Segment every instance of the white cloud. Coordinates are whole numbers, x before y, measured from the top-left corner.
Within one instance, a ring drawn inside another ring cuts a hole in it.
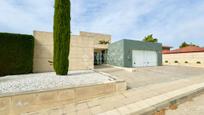
[[[178,46],[182,41],[193,42],[202,46],[204,46],[204,34],[202,30],[204,30],[204,22],[203,24],[204,16],[204,1],[200,0],[195,1],[195,0],[144,0],[71,0],[72,4],[72,31],[75,35],[80,31],[86,31],[106,33],[113,35],[113,41],[125,38],[136,39],[141,39],[148,34],[152,33],[156,37],[158,37],[161,42],[167,45]],[[33,30],[52,31],[53,25],[53,20],[54,0],[0,0],[0,31],[14,32],[21,33],[27,33],[31,34]]]
[[[35,29],[40,29],[48,31],[50,31],[50,27],[52,27],[52,16],[53,8],[51,0],[50,0],[46,2],[41,2],[41,0],[34,0],[36,1],[30,0],[23,0],[19,1],[9,0],[1,0],[0,3],[0,9],[1,13],[0,18],[0,25],[3,25],[4,28],[0,27],[0,31],[12,32],[23,33],[27,33],[31,34],[34,28]]]

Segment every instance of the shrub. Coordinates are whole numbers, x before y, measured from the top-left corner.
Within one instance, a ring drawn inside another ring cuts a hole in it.
[[[198,64],[201,64],[201,62],[199,61],[195,62]]]
[[[168,63],[168,60],[166,60],[165,63]]]
[[[33,62],[33,55],[34,43],[34,39],[32,35],[15,34],[5,33],[0,33],[0,76],[6,75],[19,74],[31,73],[32,72]]]
[[[174,63],[178,63],[178,61],[174,61]]]
[[[54,40],[54,55],[53,59],[54,69],[56,73],[56,74],[61,75],[67,75],[68,71],[69,62],[68,58],[69,54],[70,42],[70,31],[71,33],[70,26],[70,22],[71,18],[70,15],[71,5],[70,0],[55,0],[55,4],[54,19],[54,34],[53,32]]]
[[[188,62],[189,61],[185,61],[186,65]]]
[[[98,42],[100,43],[98,44],[106,44],[104,45],[109,44],[111,43],[108,41],[102,40]]]

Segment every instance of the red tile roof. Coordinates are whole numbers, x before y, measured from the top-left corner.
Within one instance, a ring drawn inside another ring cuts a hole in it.
[[[163,54],[169,54],[180,53],[184,53],[197,52],[204,52],[204,48],[203,48],[196,46],[188,46],[186,47],[177,49],[169,51],[162,51]]]

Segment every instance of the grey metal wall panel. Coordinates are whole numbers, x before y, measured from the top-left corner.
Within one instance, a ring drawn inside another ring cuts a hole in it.
[[[157,52],[158,64],[159,66],[162,65],[162,53],[161,55],[162,48],[162,44],[158,43],[142,42],[143,41],[129,40],[125,39],[123,40],[124,42],[124,51],[125,55],[124,60],[124,67],[132,67],[132,50],[144,50],[155,51]]]
[[[121,39],[121,41],[113,42],[115,43],[110,44],[108,50],[107,63],[112,65],[119,66],[124,66],[124,43]]]
[[[158,43],[154,43],[138,41],[134,40],[123,39],[123,40],[118,41],[113,43],[109,45],[108,52],[108,64],[114,65],[117,66],[128,67],[132,67],[132,50],[146,50],[155,51],[157,52],[158,60],[158,62],[157,60],[159,66],[162,65],[162,53],[161,55],[162,48],[162,44]]]

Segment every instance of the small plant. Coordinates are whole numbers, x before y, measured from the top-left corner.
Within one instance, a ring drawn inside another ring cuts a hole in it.
[[[198,64],[201,64],[201,62],[199,61],[195,62]]]
[[[100,43],[98,44],[109,44],[109,41],[102,40],[98,42]]]
[[[189,61],[185,61],[186,65],[188,62]]]
[[[171,101],[169,107],[169,108],[173,110],[177,109],[177,101],[175,100],[173,101]]]
[[[168,63],[168,60],[166,60],[165,63]]]
[[[174,63],[178,63],[178,61],[174,61]]]
[[[52,60],[48,60],[49,64],[52,65],[53,65],[53,61]]]

